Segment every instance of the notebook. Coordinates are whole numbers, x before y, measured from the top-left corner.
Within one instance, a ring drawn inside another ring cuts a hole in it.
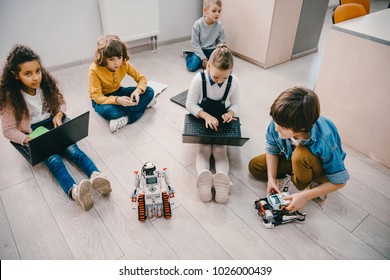
[[[190,114],[186,114],[184,124],[184,130],[182,136],[183,143],[192,143],[211,144],[226,145],[237,146],[241,146],[245,144],[250,138],[241,137],[241,133],[239,117],[237,120],[224,124],[223,123],[218,126],[218,131],[213,130],[205,127],[204,119],[199,119]]]
[[[32,166],[37,164],[46,159],[53,154],[60,153],[69,146],[88,136],[89,120],[89,111],[81,115],[68,121],[57,127],[47,131],[46,132],[44,127],[39,127],[32,132],[34,138],[29,141],[28,145],[21,145],[11,141],[11,143],[26,159]]]
[[[186,107],[186,102],[188,91],[189,90],[185,90],[185,91],[177,95],[172,97],[171,99],[170,97],[170,100],[184,107]]]

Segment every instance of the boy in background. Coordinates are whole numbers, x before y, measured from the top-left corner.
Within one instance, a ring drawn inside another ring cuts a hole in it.
[[[211,54],[219,43],[225,44],[226,42],[224,31],[222,23],[218,21],[222,10],[222,0],[204,0],[204,16],[196,21],[193,25],[191,39],[192,51],[184,51],[183,54],[186,59],[186,66],[189,71],[194,72],[201,68],[205,69],[209,58]]]

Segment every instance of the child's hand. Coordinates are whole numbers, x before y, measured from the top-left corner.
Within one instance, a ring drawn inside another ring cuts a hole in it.
[[[139,98],[140,94],[140,91],[139,93],[137,88],[131,95],[130,97],[135,105],[137,105],[139,101],[140,97]]]
[[[219,124],[218,120],[214,117],[208,114],[204,119],[205,119],[205,124],[206,128],[209,128],[217,131],[218,130],[217,128]]]
[[[208,59],[203,59],[202,62],[202,68],[205,69],[206,69],[208,61]]]
[[[116,98],[116,102],[121,105],[124,106],[133,106],[137,105],[138,101],[134,102],[131,97],[125,96],[120,96]]]
[[[223,123],[230,123],[231,121],[236,120],[234,117],[234,113],[231,111],[228,112],[223,115],[222,114]]]
[[[307,200],[305,195],[305,191],[297,193],[295,193],[284,197],[285,200],[289,200],[291,201],[287,207],[286,208],[287,211],[292,212],[297,211],[303,207],[306,204]]]
[[[277,192],[275,193],[279,193],[281,192],[277,184],[276,180],[268,180],[267,185],[267,191],[266,189],[267,194],[273,191]]]
[[[52,120],[54,127],[57,127],[61,125],[62,123],[63,114],[61,110],[60,112],[59,112],[54,116]]]

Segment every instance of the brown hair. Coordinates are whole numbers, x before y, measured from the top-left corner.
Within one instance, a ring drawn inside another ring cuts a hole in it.
[[[312,90],[301,87],[293,87],[282,92],[273,103],[270,109],[270,114],[275,122],[280,126],[291,130],[297,133],[302,132],[309,132],[313,125],[318,119],[320,115],[320,106],[318,97]]]
[[[115,35],[107,35],[99,38],[96,51],[95,50],[94,62],[100,66],[105,66],[107,65],[106,60],[108,58],[114,57],[114,56],[118,57],[122,57],[125,61],[130,59],[127,51],[127,47],[125,43],[121,41],[119,37]]]
[[[234,63],[233,60],[233,56],[232,54],[226,45],[222,44],[218,44],[216,48],[212,53],[209,60],[210,63],[217,68],[223,70],[228,70],[232,68]]]

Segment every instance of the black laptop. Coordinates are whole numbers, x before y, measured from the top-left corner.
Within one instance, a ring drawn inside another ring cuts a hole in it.
[[[203,119],[199,119],[190,114],[185,114],[184,130],[182,136],[183,143],[215,144],[222,145],[241,146],[245,144],[250,138],[241,137],[241,133],[240,124],[239,118],[235,118],[238,119],[225,124],[221,123],[218,127],[218,131],[213,130],[205,127],[205,122]]]
[[[170,100],[184,107],[186,107],[186,101],[188,93],[188,90],[185,90],[185,91],[177,95],[173,96]]]
[[[27,145],[21,145],[11,141],[11,143],[26,159],[29,163],[33,166],[48,158],[50,156],[62,152],[69,146],[88,136],[89,120],[89,111],[70,120],[55,128],[51,129],[37,137],[29,141]]]

